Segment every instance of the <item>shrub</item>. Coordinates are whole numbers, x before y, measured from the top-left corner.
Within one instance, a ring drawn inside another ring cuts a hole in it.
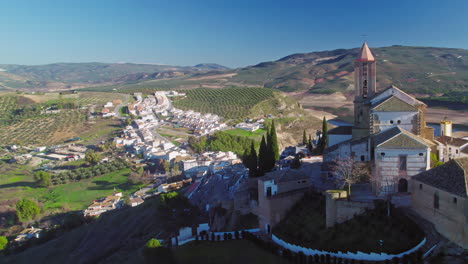
[[[0,251],[4,249],[7,246],[8,242],[7,238],[4,236],[0,236]]]
[[[39,214],[40,211],[38,207],[37,203],[27,198],[23,198],[23,199],[19,201],[16,205],[16,212],[18,219],[22,222],[28,221],[35,217]]]

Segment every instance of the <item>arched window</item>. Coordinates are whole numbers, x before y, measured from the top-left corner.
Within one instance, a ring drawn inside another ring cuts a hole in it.
[[[434,194],[434,199],[433,204],[434,202],[434,207],[435,209],[439,209],[439,194],[440,193],[436,192]]]

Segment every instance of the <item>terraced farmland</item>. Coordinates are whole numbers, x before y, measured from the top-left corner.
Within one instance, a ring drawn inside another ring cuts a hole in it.
[[[16,97],[12,96],[4,96],[0,97],[0,119],[2,115],[10,110],[15,108],[17,103]]]
[[[64,94],[62,95],[58,93],[33,94],[27,94],[23,95],[23,96],[32,100],[38,103],[42,103],[46,102],[50,103],[55,101],[59,102],[64,101],[71,101],[75,102],[79,105],[100,104],[104,104],[109,101],[115,100],[119,100],[126,101],[128,95],[120,93],[95,92],[94,92],[80,92],[76,94]]]
[[[57,142],[62,141],[75,135],[75,128],[81,126],[85,118],[84,114],[76,110],[69,111],[63,111],[58,114],[40,116],[40,117],[24,120],[24,121],[4,126],[0,126],[0,143],[1,145],[14,143],[27,145],[40,143],[43,144],[51,144]]]
[[[200,88],[188,91],[186,98],[174,102],[174,106],[181,109],[188,110],[189,109],[203,113],[213,113],[221,116],[225,118],[238,118],[247,116],[253,106],[265,100],[273,97],[273,90],[264,88],[235,88],[213,89]]]

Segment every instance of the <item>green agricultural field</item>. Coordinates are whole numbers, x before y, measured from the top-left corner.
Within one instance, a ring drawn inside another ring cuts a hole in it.
[[[54,93],[32,94],[23,94],[22,96],[30,99],[38,103],[51,103],[58,102],[56,103],[65,102],[74,102],[79,105],[84,106],[91,104],[104,104],[107,102],[114,100],[120,100],[125,102],[129,99],[128,95],[120,93],[102,92],[97,92],[81,91],[77,93],[66,94]]]
[[[262,135],[266,135],[266,131],[263,129],[259,129],[253,132],[252,132],[237,128],[229,130],[226,130],[223,132],[234,136],[240,136],[247,137],[255,139],[261,140]]]
[[[18,144],[20,145],[43,144],[51,144],[75,137],[77,127],[81,127],[85,120],[84,114],[77,110],[65,110],[57,114],[41,115],[35,118],[28,119],[8,125],[0,126],[0,145]]]
[[[204,241],[192,242],[179,247],[175,251],[175,255],[178,263],[189,264],[194,263],[211,263],[215,264],[234,263],[290,263],[286,259],[276,256],[269,252],[260,248],[251,242],[246,240],[229,240],[231,241],[211,242]]]
[[[121,191],[128,194],[137,190],[142,186],[138,185],[133,185],[128,182],[128,176],[130,173],[130,169],[124,169],[88,179],[48,188],[41,188],[37,187],[31,169],[26,166],[15,165],[7,167],[5,163],[0,166],[2,174],[0,177],[0,201],[16,200],[18,198],[26,197],[33,198],[41,202],[46,213],[57,209],[62,210],[83,210],[95,199],[111,194],[115,191]]]
[[[83,210],[94,200],[100,197],[112,194],[114,191],[121,191],[128,194],[137,190],[142,186],[138,185],[133,185],[128,182],[128,176],[130,173],[130,169],[125,169],[85,180],[61,185],[52,189],[46,194],[39,198],[44,201],[44,209],[64,208],[70,210]]]
[[[202,88],[188,91],[186,98],[174,102],[174,106],[188,111],[189,109],[203,113],[213,113],[226,118],[237,118],[247,116],[253,106],[265,100],[273,97],[273,90],[264,88],[235,88],[213,89]]]
[[[92,104],[102,105],[111,100],[120,100],[125,103],[131,100],[130,95],[115,93],[91,92],[82,92],[75,94],[44,93],[32,94],[17,94],[12,92],[0,94],[0,145],[8,145],[12,144],[27,145],[50,145],[63,142],[68,139],[76,137],[81,137],[88,140],[105,136],[118,128],[120,124],[117,120],[106,119],[87,122],[85,110],[77,109],[61,109],[59,113],[53,114],[41,114],[40,109],[55,103],[73,103],[77,106],[84,106]]]

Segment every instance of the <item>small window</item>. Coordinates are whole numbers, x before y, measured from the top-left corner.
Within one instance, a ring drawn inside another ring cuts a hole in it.
[[[434,193],[434,197],[433,204],[435,209],[439,209],[439,193],[437,192]]]
[[[460,153],[459,152],[458,148],[457,150],[456,148],[456,154]]]
[[[390,120],[390,124],[393,124],[395,122],[392,120]]]
[[[419,189],[422,190],[423,188],[423,184],[419,184]]]
[[[397,124],[401,124],[401,121],[399,120],[398,119]]]
[[[457,198],[455,197],[453,197],[453,203],[456,204],[457,204]]]
[[[424,156],[424,153],[419,153],[419,156]]]
[[[365,156],[363,155],[361,155],[361,160],[362,162],[365,161]]]
[[[407,169],[407,155],[399,155],[399,170],[402,171],[406,171]]]
[[[385,156],[385,153],[383,152],[382,151],[381,156]]]

